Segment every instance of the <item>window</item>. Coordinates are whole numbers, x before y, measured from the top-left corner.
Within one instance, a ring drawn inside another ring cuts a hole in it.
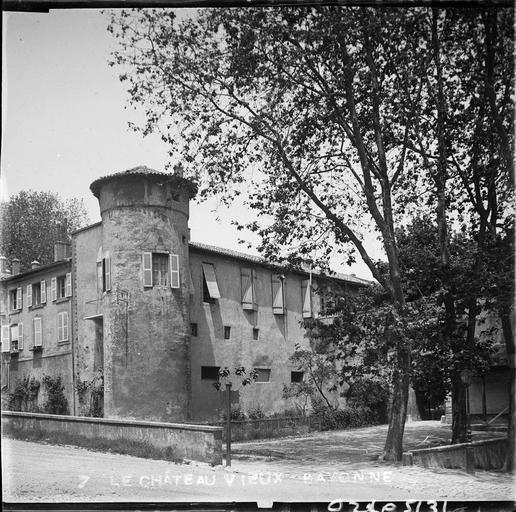
[[[254,381],[258,383],[261,382],[270,382],[270,379],[271,369],[263,368],[255,368],[254,370],[256,371],[257,377]]]
[[[231,331],[231,327],[229,326],[224,326],[224,339],[228,340],[229,338],[230,340]]]
[[[191,323],[191,336],[197,337],[198,335],[198,324],[196,323]]]
[[[10,326],[10,343],[11,351],[18,351],[19,349],[19,326],[20,325],[16,324]]]
[[[253,328],[253,340],[258,340],[259,336],[259,328]]]
[[[153,286],[169,286],[169,267],[168,254],[156,253],[152,253],[152,278]]]
[[[42,304],[42,286],[43,282],[36,283],[27,286],[27,306],[29,307],[34,306],[38,306]]]
[[[214,265],[210,263],[202,263],[203,276],[202,280],[203,284],[203,302],[209,303],[213,303],[217,299],[221,297],[217,282]]]
[[[69,339],[68,311],[58,313],[58,342],[68,341]]]
[[[1,328],[1,334],[2,352],[10,352],[10,326],[8,325],[2,325]]]
[[[242,308],[245,310],[256,310],[257,306],[255,288],[256,277],[256,273],[254,269],[242,268],[241,271],[241,280],[242,302]]]
[[[21,310],[22,308],[22,289],[23,288],[19,287],[17,288],[9,291],[9,300],[10,310]]]
[[[298,383],[303,382],[304,372],[302,371],[291,371],[291,382],[294,383]]]
[[[69,297],[71,297],[72,293],[71,277],[71,273],[67,273],[63,275],[51,279],[51,289],[52,301]]]
[[[59,276],[57,279],[57,297],[58,299],[65,298],[66,294],[66,277],[64,276]]]
[[[204,380],[218,381],[219,379],[219,373],[220,367],[216,366],[202,366],[201,369],[201,379]]]
[[[273,314],[278,315],[284,315],[284,276],[276,275],[272,274],[272,294]]]
[[[311,280],[303,280],[301,288],[302,292],[302,314],[303,318],[312,318],[312,303],[311,292],[312,294]]]
[[[151,287],[158,286],[176,288],[180,288],[179,269],[179,258],[177,254],[160,253],[144,252],[142,257],[143,271],[143,279],[144,287]]]
[[[33,345],[35,348],[38,347],[42,347],[42,321],[41,317],[35,317],[33,320]]]

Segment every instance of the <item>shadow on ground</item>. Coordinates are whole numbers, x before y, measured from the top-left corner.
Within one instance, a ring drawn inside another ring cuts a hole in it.
[[[307,436],[234,443],[232,453],[235,458],[245,459],[260,458],[264,457],[270,460],[286,460],[311,463],[328,463],[351,464],[376,461],[382,452],[387,432],[387,424],[364,428],[313,433]],[[451,429],[449,425],[441,425],[439,421],[418,421],[406,424],[404,439],[404,451],[449,444],[451,439]],[[497,432],[479,432],[473,432],[473,440],[488,439],[505,435]]]

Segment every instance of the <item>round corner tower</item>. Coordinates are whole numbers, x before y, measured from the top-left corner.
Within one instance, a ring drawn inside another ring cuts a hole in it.
[[[197,194],[195,184],[179,175],[161,173],[142,166],[101,178],[91,184],[90,189],[99,200],[102,223],[102,244],[101,248],[104,289],[102,299],[104,343],[104,416],[164,421],[180,421],[188,418],[190,397],[189,302],[189,232],[188,228],[189,200]]]

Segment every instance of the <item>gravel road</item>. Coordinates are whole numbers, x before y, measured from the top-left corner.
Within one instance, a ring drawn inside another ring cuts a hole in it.
[[[178,464],[123,455],[97,452],[71,446],[60,446],[8,439],[2,439],[2,452],[3,499],[7,502],[54,501],[66,502],[101,501],[138,501],[201,502],[254,501],[265,505],[273,501],[298,502],[344,500],[400,500],[419,499],[476,500],[505,500],[514,498],[511,476],[497,473],[479,472],[474,476],[451,470],[432,471],[414,467],[389,466],[370,462],[361,462],[350,465],[302,463],[298,460],[274,460],[262,457],[234,461],[232,469],[226,470],[221,466],[213,468],[200,463]]]

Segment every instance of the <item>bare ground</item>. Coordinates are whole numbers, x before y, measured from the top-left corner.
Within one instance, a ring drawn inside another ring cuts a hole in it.
[[[344,500],[449,500],[514,500],[512,475],[493,472],[477,472],[474,476],[451,470],[434,470],[381,463],[376,459],[385,438],[384,426],[364,429],[319,433],[310,436],[234,444],[235,458],[231,469],[212,467],[199,463],[181,464],[92,451],[72,446],[61,446],[8,439],[2,439],[3,498],[7,502],[139,501],[198,502],[256,501],[265,505],[273,501],[296,502]],[[446,440],[447,430],[434,422],[416,422],[407,426],[405,442],[406,449],[439,444]]]

